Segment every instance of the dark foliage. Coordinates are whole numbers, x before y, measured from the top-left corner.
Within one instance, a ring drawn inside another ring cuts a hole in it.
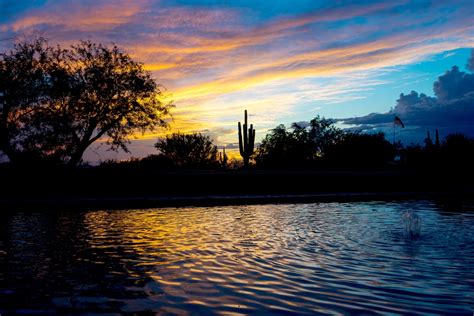
[[[449,134],[442,143],[438,140],[433,143],[429,136],[425,141],[425,146],[415,145],[411,145],[401,150],[401,166],[418,170],[424,170],[432,172],[449,171],[469,173],[474,173],[474,138],[461,134]]]
[[[340,141],[329,147],[325,154],[325,161],[329,164],[334,166],[353,167],[382,167],[393,163],[396,151],[394,146],[385,139],[385,135],[382,133],[371,134],[347,132],[343,136]]]
[[[262,140],[261,144],[257,150],[257,154],[255,159],[258,167],[267,168],[296,168],[307,167],[314,161],[313,148],[312,144],[309,138],[309,134],[307,130],[297,125],[293,125],[293,129],[286,129],[284,125],[279,125],[274,129]]]
[[[327,150],[343,139],[344,132],[335,126],[333,121],[318,116],[309,122],[308,126],[302,126],[296,123],[292,124],[291,129],[287,129],[284,125],[279,125],[268,134],[266,136],[257,150],[256,161],[258,166],[264,168],[289,168],[291,169],[313,167],[319,165],[324,162]]]
[[[0,54],[0,149],[13,162],[19,162],[40,160],[75,166],[80,163],[84,152],[91,144],[103,137],[112,150],[120,148],[126,151],[129,138],[133,133],[166,125],[164,119],[172,105],[161,103],[162,93],[158,86],[141,64],[134,61],[116,46],[108,47],[87,41],[67,49],[49,46],[44,40],[40,39],[30,43],[18,44],[11,52]]]
[[[209,136],[203,135],[199,133],[187,134],[175,133],[163,139],[159,139],[155,146],[160,153],[152,159],[162,164],[175,167],[176,168],[195,168],[199,169],[204,168],[218,168],[220,164],[218,157],[218,152],[217,148],[213,143]]]

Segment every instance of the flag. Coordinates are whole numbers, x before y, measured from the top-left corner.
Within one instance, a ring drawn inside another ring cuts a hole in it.
[[[400,125],[403,129],[405,126],[404,124],[398,116],[395,116],[394,121],[394,125]]]

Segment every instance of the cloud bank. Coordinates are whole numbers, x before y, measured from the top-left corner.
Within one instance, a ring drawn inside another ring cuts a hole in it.
[[[436,97],[430,97],[424,94],[412,91],[408,94],[401,94],[394,108],[388,112],[384,113],[372,113],[366,116],[350,118],[341,120],[344,124],[351,125],[353,129],[365,131],[385,131],[389,136],[392,132],[394,116],[400,117],[407,127],[407,131],[399,131],[404,134],[405,141],[412,142],[421,142],[426,134],[426,131],[437,129],[445,136],[450,133],[463,133],[474,137],[474,74],[460,71],[457,66],[453,66],[452,69],[447,71],[434,82],[433,89]]]

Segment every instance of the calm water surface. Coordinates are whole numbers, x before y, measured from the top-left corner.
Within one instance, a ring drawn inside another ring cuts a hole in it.
[[[0,314],[6,315],[12,312],[30,314],[93,312],[114,313],[154,312],[168,314],[275,314],[420,313],[451,313],[472,315],[474,308],[474,212],[445,212],[428,201],[396,203],[343,203],[243,206],[106,211],[30,213],[4,213],[0,215]],[[406,235],[403,213],[412,210],[421,220],[421,232],[419,236]]]

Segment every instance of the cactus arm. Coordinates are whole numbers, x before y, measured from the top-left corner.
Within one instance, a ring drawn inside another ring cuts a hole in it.
[[[241,124],[242,123],[238,122],[238,127],[239,143],[239,148],[240,154],[243,158],[244,154],[242,134]]]
[[[249,146],[249,150],[250,154],[252,153],[254,149],[255,135],[255,129],[254,131],[253,126],[251,123],[250,127],[250,131]]]

